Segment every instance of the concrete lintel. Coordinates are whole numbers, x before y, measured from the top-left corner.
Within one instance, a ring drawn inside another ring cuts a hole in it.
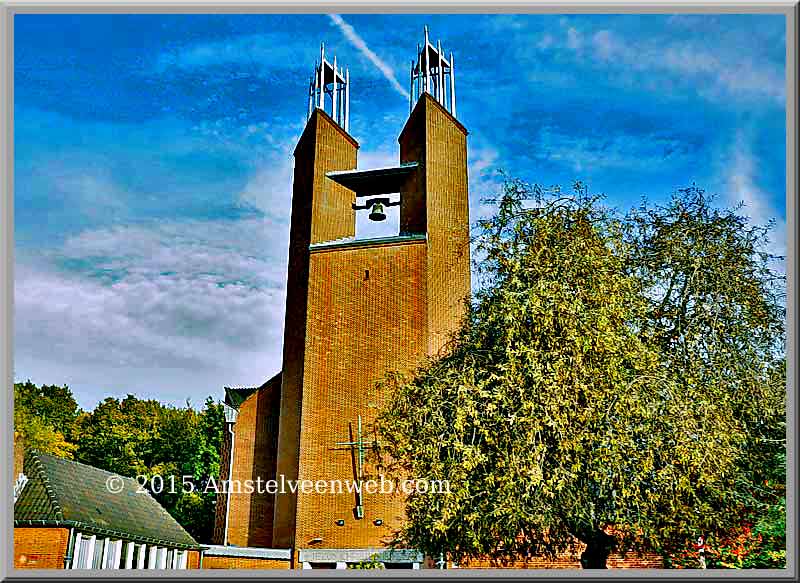
[[[249,547],[240,547],[216,545],[211,545],[203,548],[205,556],[226,557],[233,557],[263,559],[291,560],[291,549],[277,549]]]
[[[299,549],[299,560],[302,564],[313,562],[342,562],[349,563],[373,560],[382,562],[399,563],[423,563],[423,555],[418,551],[411,549],[396,549],[374,548],[372,549]]]

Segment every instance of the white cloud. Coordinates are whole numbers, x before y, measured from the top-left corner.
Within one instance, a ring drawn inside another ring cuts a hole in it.
[[[687,145],[679,139],[655,135],[644,136],[622,132],[614,135],[599,135],[589,132],[584,135],[567,134],[557,128],[544,126],[539,131],[532,149],[536,153],[537,157],[569,165],[575,172],[593,172],[603,169],[630,170],[636,168],[651,170],[659,165],[681,159],[687,155]]]
[[[769,196],[757,183],[757,178],[759,171],[757,158],[753,154],[745,130],[739,129],[730,147],[730,151],[725,161],[727,172],[725,179],[727,188],[728,202],[733,205],[745,203],[740,212],[749,217],[754,224],[764,226],[772,220],[776,221],[770,235],[770,240],[768,251],[776,255],[786,256],[786,223],[782,216],[782,212],[774,208]]]
[[[555,42],[554,38],[550,33],[545,33],[536,45],[538,49],[543,50],[550,48]]]
[[[583,35],[576,28],[570,27],[567,31],[566,46],[570,49],[577,51],[580,51],[583,46]]]
[[[393,69],[378,56],[355,31],[353,27],[348,23],[338,14],[330,14],[329,17],[351,43],[356,48],[380,71],[398,93],[408,99],[409,95],[408,91],[398,82]]]
[[[594,34],[592,38],[592,43],[596,52],[596,56],[603,60],[607,60],[611,58],[620,51],[619,45],[614,35],[610,31],[602,30]]]
[[[48,182],[48,197],[53,204],[68,205],[78,211],[84,219],[102,220],[106,222],[123,217],[128,211],[125,194],[114,181],[109,170],[95,164],[84,162],[78,165],[71,165],[61,160],[48,160],[37,168],[36,178],[46,178]]]
[[[167,222],[93,230],[70,238],[49,261],[18,260],[15,281],[15,377],[31,378],[39,382],[69,383],[85,407],[92,407],[101,396],[133,393],[179,403],[190,397],[197,403],[208,395],[220,396],[223,384],[258,384],[280,369],[286,269],[286,226],[264,218],[233,221],[195,221]],[[69,269],[56,265],[66,261]]]
[[[272,163],[261,165],[249,179],[238,198],[240,202],[255,207],[269,216],[277,219],[281,219],[287,222],[290,215],[292,186],[293,162],[293,156],[277,157]]]
[[[486,144],[481,144],[471,148],[469,156],[469,164],[468,169],[471,198],[480,198],[496,194],[498,185],[500,181],[499,170],[499,152],[492,145]]]
[[[160,54],[155,64],[155,72],[162,73],[171,67],[189,70],[197,68],[235,64],[247,64],[256,65],[258,70],[266,73],[277,68],[283,69],[292,64],[299,64],[303,66],[313,61],[316,51],[312,45],[293,43],[293,36],[284,32],[267,32],[256,34],[238,36],[217,41],[196,43],[182,46]],[[229,80],[220,78],[221,83]]]
[[[484,202],[488,199],[494,199],[500,193],[503,179],[500,173],[499,152],[494,146],[482,140],[476,136],[475,143],[470,147],[469,156],[468,174],[470,197],[470,222],[473,226],[476,221],[487,218],[496,212],[496,206],[492,203]]]
[[[740,51],[721,46],[713,52],[695,42],[654,39],[642,41],[631,41],[607,29],[599,30],[590,36],[573,26],[566,27],[566,23],[562,21],[562,28],[567,28],[561,39],[556,39],[547,34],[538,42],[539,48],[568,50],[577,55],[589,54],[598,65],[625,68],[625,74],[612,77],[619,81],[647,87],[650,91],[664,91],[676,86],[685,86],[690,83],[699,94],[708,99],[717,101],[731,98],[767,98],[781,104],[785,104],[785,77],[782,68],[770,63],[756,63]],[[652,84],[652,76],[642,78],[641,72],[650,73],[654,71],[662,71],[671,74],[672,78]]]
[[[265,159],[256,164],[256,168],[237,198],[238,202],[257,208],[268,216],[287,223],[290,216],[294,159],[293,152],[305,126],[305,119],[291,126],[292,134],[278,143],[273,140],[273,148]],[[257,134],[263,130],[258,127],[246,130]]]

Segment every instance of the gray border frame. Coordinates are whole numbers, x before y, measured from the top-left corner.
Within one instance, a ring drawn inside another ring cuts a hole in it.
[[[797,580],[797,532],[798,520],[796,504],[797,470],[796,460],[797,304],[796,270],[797,266],[797,141],[798,128],[797,61],[798,0],[753,2],[739,0],[694,2],[653,2],[619,1],[605,4],[589,1],[542,2],[505,0],[496,4],[488,0],[388,1],[375,4],[372,0],[318,1],[291,3],[282,0],[274,3],[241,1],[231,2],[192,0],[159,3],[151,0],[114,2],[88,0],[72,2],[38,2],[34,0],[3,2],[0,6],[0,29],[5,42],[1,45],[0,76],[7,91],[0,91],[0,160],[6,161],[0,193],[0,373],[6,393],[1,417],[5,464],[0,463],[0,494],[4,503],[0,505],[0,540],[4,559],[0,564],[0,579],[57,578],[68,577],[82,579],[157,578],[152,574],[128,572],[110,575],[44,570],[20,571],[13,569],[13,506],[11,492],[13,465],[13,278],[14,274],[13,187],[13,18],[14,14],[105,13],[394,13],[494,14],[501,13],[630,13],[653,14],[688,13],[762,13],[783,14],[786,18],[786,62],[787,106],[786,110],[787,276],[787,564],[786,570],[718,571],[641,570],[611,571],[603,573],[548,570],[526,571],[497,570],[485,571],[450,570],[446,571],[419,570],[411,573],[367,572],[361,576],[408,577],[524,577],[539,576],[586,580],[606,580],[610,577],[687,579],[701,576],[705,578]],[[231,570],[217,573],[212,571],[189,571],[173,578],[195,577],[245,580],[254,577],[285,578],[303,576],[322,580],[338,576],[350,576],[347,572],[316,572],[312,575],[298,571],[254,571]]]

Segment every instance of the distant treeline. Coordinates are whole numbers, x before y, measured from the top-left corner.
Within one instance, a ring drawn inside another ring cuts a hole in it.
[[[175,489],[167,487],[152,494],[185,529],[201,543],[210,543],[213,531],[215,494],[199,492],[185,493],[182,484],[183,476],[192,476],[193,484],[201,484],[210,477],[219,477],[219,458],[224,422],[223,406],[209,397],[199,412],[186,403],[185,408],[166,405],[154,400],[145,400],[129,395],[122,400],[108,397],[90,412],[81,410],[68,386],[46,385],[39,386],[29,382],[14,384],[14,446],[35,449],[130,477],[160,475],[169,481],[169,476],[175,476]]]

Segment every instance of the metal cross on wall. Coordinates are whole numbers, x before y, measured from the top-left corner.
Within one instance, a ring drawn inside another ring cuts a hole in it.
[[[355,489],[356,495],[356,505],[355,512],[356,518],[363,518],[363,497],[361,491],[362,487],[365,452],[365,442],[363,438],[362,427],[362,419],[360,414],[357,418],[357,432],[354,440],[353,438],[352,423],[349,424],[351,441],[343,442],[338,442],[334,445],[339,446],[349,447],[354,454],[355,469],[355,473],[358,484],[358,488]],[[376,447],[380,444],[375,439],[371,446]]]

